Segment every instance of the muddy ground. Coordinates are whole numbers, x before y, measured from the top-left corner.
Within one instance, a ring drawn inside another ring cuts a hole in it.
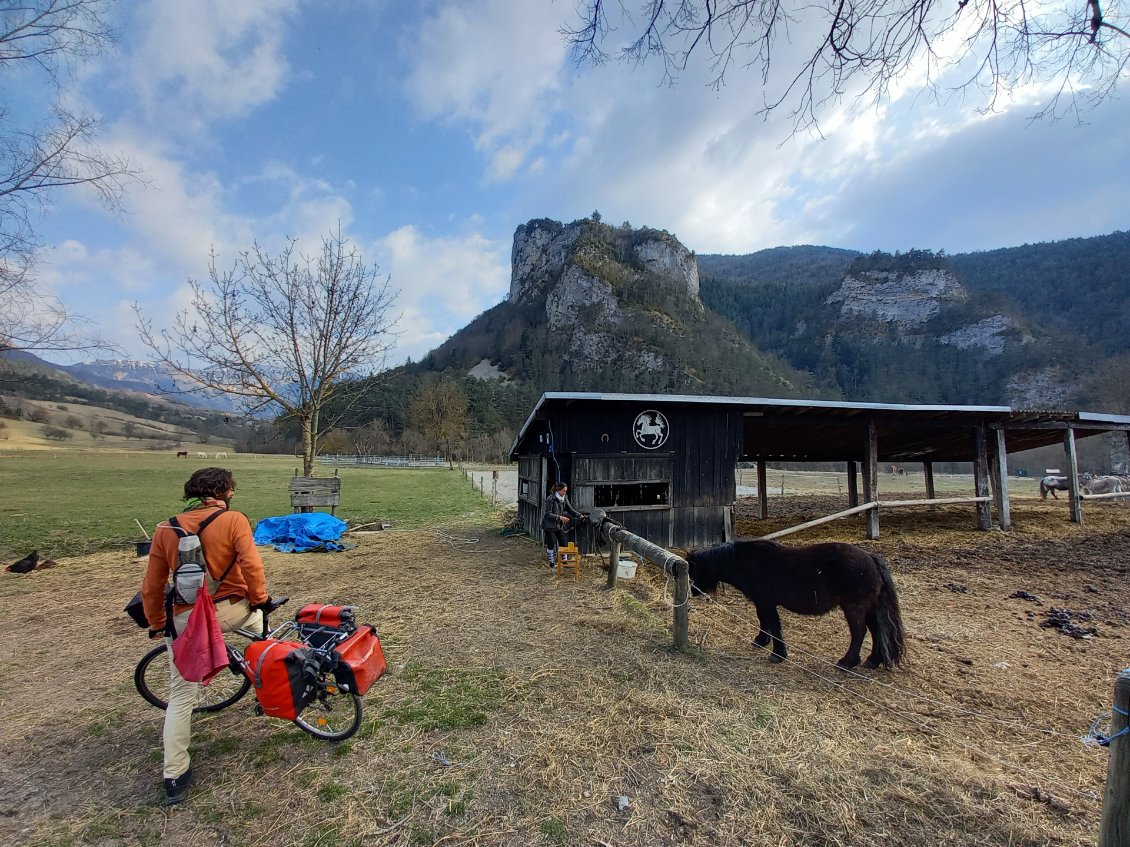
[[[757,630],[752,608],[735,590],[692,606],[690,653],[671,651],[671,587],[653,567],[609,593],[598,557],[586,559],[580,581],[555,579],[542,564],[543,550],[529,538],[501,536],[497,527],[357,535],[352,550],[333,554],[265,554],[271,592],[306,601],[350,602],[379,629],[391,670],[366,697],[366,721],[354,740],[335,745],[314,740],[287,723],[254,715],[251,700],[194,723],[193,765],[199,781],[189,802],[166,812],[160,804],[160,714],[134,693],[131,669],[150,643],[119,611],[139,583],[144,563],[115,553],[89,556],[25,576],[0,573],[0,843],[48,845],[555,845],[1074,845],[1095,842],[1108,754],[1079,740],[1109,707],[1114,678],[1130,661],[1126,580],[1130,554],[1130,508],[1088,506],[1085,526],[1068,523],[1065,504],[1014,501],[1014,531],[976,532],[970,507],[884,514],[880,541],[865,542],[859,517],[820,527],[786,541],[848,540],[885,554],[896,577],[911,649],[902,669],[845,674],[832,668],[848,641],[842,617],[783,616],[791,661],[774,666],[750,643]],[[843,507],[835,497],[776,498],[769,520],[753,521],[751,502],[740,503],[737,526],[744,535],[766,533]],[[1068,611],[1077,636],[1044,625],[1053,606]]]

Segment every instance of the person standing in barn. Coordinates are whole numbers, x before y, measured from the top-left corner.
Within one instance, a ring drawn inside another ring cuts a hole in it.
[[[566,532],[573,520],[580,520],[585,517],[573,507],[567,497],[568,486],[562,482],[557,482],[551,488],[549,495],[544,502],[541,523],[544,535],[548,564],[551,569],[556,568],[557,548],[566,544]]]

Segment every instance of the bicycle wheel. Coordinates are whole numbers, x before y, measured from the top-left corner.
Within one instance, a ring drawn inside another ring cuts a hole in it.
[[[167,708],[170,683],[167,653],[167,646],[162,643],[143,656],[135,669],[134,680],[137,690],[146,701],[162,710]],[[250,690],[250,682],[245,675],[222,670],[208,685],[201,687],[194,713],[207,713],[220,711],[241,699]]]
[[[359,728],[363,717],[363,705],[360,696],[345,691],[338,687],[332,675],[321,674],[317,684],[318,692],[315,698],[294,721],[303,730],[321,739],[337,741],[346,739],[354,735]]]

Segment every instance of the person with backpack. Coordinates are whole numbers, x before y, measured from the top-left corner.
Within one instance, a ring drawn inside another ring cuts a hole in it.
[[[191,737],[191,716],[201,684],[184,680],[173,661],[173,638],[186,627],[197,590],[184,590],[194,571],[201,589],[211,593],[222,632],[242,628],[262,633],[263,610],[271,607],[263,566],[247,516],[228,509],[237,484],[231,472],[222,468],[205,468],[194,472],[184,487],[185,511],[156,526],[141,592],[151,638],[164,636],[168,645],[171,683],[163,730],[163,771],[166,807],[186,800],[192,779],[188,749]],[[171,575],[178,587],[166,597],[166,589]],[[203,560],[203,574],[198,565]]]

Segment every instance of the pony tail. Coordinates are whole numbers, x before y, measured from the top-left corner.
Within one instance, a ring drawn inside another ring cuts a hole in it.
[[[877,625],[882,643],[881,653],[883,666],[889,669],[893,666],[900,665],[905,655],[905,631],[901,616],[899,603],[894,582],[885,559],[880,555],[872,554],[882,581],[882,586],[875,612]]]

